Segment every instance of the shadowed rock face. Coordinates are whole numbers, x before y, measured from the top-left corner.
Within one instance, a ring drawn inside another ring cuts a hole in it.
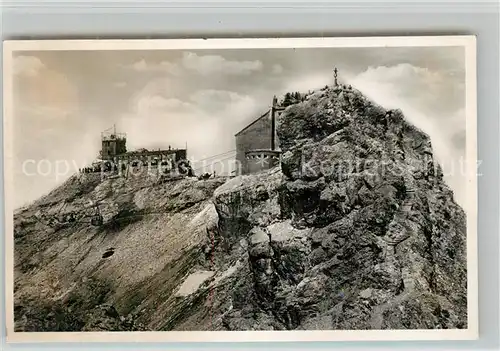
[[[122,227],[95,229],[83,224],[55,230],[36,221],[40,212],[56,211],[67,196],[75,193],[75,183],[69,183],[16,215],[16,322],[19,330],[261,330],[320,329],[406,329],[467,328],[466,223],[464,211],[454,202],[451,190],[444,184],[440,167],[434,163],[429,137],[406,122],[400,111],[386,111],[368,100],[356,90],[325,89],[309,96],[306,101],[288,107],[277,121],[278,135],[283,153],[281,166],[261,173],[233,178],[203,181],[188,179],[146,187],[147,179],[107,180],[98,184],[81,186],[86,189],[71,204],[91,198],[104,198],[104,221],[109,221],[124,210],[141,216]],[[47,314],[58,316],[62,324],[41,322]],[[114,255],[102,259],[103,252],[111,246],[114,250]],[[164,212],[153,219],[148,213],[159,208]]]

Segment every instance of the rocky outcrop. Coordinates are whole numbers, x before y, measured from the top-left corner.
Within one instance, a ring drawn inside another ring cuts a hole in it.
[[[241,180],[242,185],[216,195],[216,205],[223,224],[221,233],[232,237],[231,243],[243,238],[248,246],[249,262],[253,276],[253,308],[235,309],[227,316],[229,329],[241,324],[231,321],[245,319],[245,325],[258,329],[264,325],[272,329],[350,329],[465,328],[467,319],[465,237],[465,214],[453,200],[453,194],[443,181],[440,166],[434,163],[429,137],[407,123],[400,111],[386,111],[365,98],[356,90],[329,89],[314,95],[305,102],[288,107],[278,121],[278,135],[283,153],[280,170]]]
[[[406,122],[400,110],[386,111],[353,89],[330,88],[314,93],[302,102],[287,107],[277,122],[282,158],[280,167],[252,175],[202,180],[191,178],[162,183],[150,177],[99,180],[75,177],[49,195],[16,214],[16,320],[20,330],[229,330],[467,328],[466,221],[464,211],[453,201],[453,194],[443,181],[441,169],[434,161],[429,137]],[[101,202],[104,226],[94,229],[82,220],[69,226],[55,227],[47,224],[46,217],[71,211],[85,219],[85,205],[91,200]],[[41,323],[50,312],[63,316],[61,325]],[[102,287],[89,294],[89,280]]]

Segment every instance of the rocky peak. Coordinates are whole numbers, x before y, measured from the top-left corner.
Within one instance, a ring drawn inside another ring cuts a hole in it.
[[[231,197],[238,196],[236,210],[228,217],[226,212],[220,212],[226,232],[234,236],[235,231],[249,242],[249,259],[254,275],[257,310],[265,311],[284,329],[306,329],[437,328],[466,327],[465,213],[453,200],[453,194],[443,181],[441,169],[434,161],[429,137],[406,121],[401,111],[383,109],[354,89],[328,88],[312,94],[304,101],[287,107],[276,123],[282,153],[281,176],[269,174],[249,177],[254,182],[263,177],[262,182],[215,197],[219,208],[228,208]],[[254,320],[261,328],[263,322]],[[234,318],[241,322],[241,314]]]
[[[287,107],[276,123],[282,153],[281,166],[257,174],[210,180],[185,179],[167,183],[156,183],[147,178],[101,180],[76,178],[16,215],[16,319],[33,330],[60,329],[39,323],[47,311],[65,316],[76,314],[80,319],[65,323],[75,330],[111,329],[175,330],[401,329],[462,328],[467,327],[466,224],[464,211],[453,201],[453,194],[443,181],[440,166],[435,164],[429,137],[408,123],[400,110],[388,111],[370,101],[355,89],[338,87],[320,90]],[[118,226],[105,225],[99,229],[80,224],[55,230],[41,220],[41,214],[59,213],[65,201],[77,212],[90,198],[102,200],[105,224],[134,215],[135,219]],[[86,292],[88,278],[105,288],[94,297]],[[77,309],[79,305],[93,311],[89,317]],[[106,249],[114,254],[102,258]]]

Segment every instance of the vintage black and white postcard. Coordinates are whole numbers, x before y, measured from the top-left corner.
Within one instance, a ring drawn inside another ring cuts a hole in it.
[[[6,209],[7,305],[8,341],[249,341],[402,340],[477,339],[477,273],[476,44],[473,35],[416,37],[168,40],[89,40],[6,41],[4,47],[4,150]]]

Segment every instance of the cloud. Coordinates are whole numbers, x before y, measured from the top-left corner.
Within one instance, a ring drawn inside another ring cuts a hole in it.
[[[431,71],[427,68],[423,68],[404,63],[394,66],[386,67],[388,66],[371,67],[359,75],[358,78],[372,81],[376,81],[380,84],[382,84],[400,87],[398,94],[401,95],[412,96],[410,95],[417,96],[444,92],[441,90],[446,78],[442,72]],[[414,94],[419,91],[419,94]]]
[[[214,142],[214,130],[218,127],[214,124],[210,125],[206,114],[202,111],[196,109],[193,105],[174,98],[167,98],[156,95],[157,96],[143,96],[138,99],[136,109],[122,117],[120,128],[126,131],[128,136],[127,142],[129,149],[148,148],[166,148],[169,144],[173,147],[184,147],[186,142],[193,143],[197,152],[202,152],[207,143]]]
[[[263,70],[263,64],[260,60],[250,61],[232,61],[218,55],[198,55],[192,52],[184,52],[182,59],[182,65],[184,68],[198,73],[204,75],[218,74],[219,73],[233,75],[247,75]]]
[[[254,102],[252,98],[248,96],[239,94],[231,91],[221,90],[208,89],[206,90],[201,90],[197,91],[190,96],[190,100],[194,102],[198,107],[207,111],[215,111],[226,110],[234,105],[238,105],[251,104]]]
[[[137,114],[141,116],[151,114],[167,112],[190,112],[195,110],[195,106],[175,98],[166,98],[160,95],[155,95],[151,96],[141,96],[137,101],[136,110]]]
[[[138,72],[161,72],[168,73],[176,75],[181,73],[181,68],[175,63],[167,61],[162,61],[158,63],[149,63],[144,59],[142,59],[129,65],[125,65],[121,67],[135,70]]]
[[[276,74],[277,75],[282,73],[283,71],[283,67],[279,64],[275,64],[274,66],[273,64],[272,70],[272,74]]]
[[[400,108],[408,121],[429,135],[432,143],[436,159],[441,165],[445,174],[445,180],[454,190],[456,201],[464,206],[466,202],[465,185],[465,175],[459,171],[458,165],[465,154],[465,109],[449,96],[450,87],[456,83],[456,77],[450,76],[445,72],[435,71],[406,64],[391,66],[371,67],[358,75],[346,77],[346,82],[351,84],[377,103],[387,108]]]
[[[219,75],[239,76],[241,75],[246,76],[263,70],[263,64],[260,60],[248,61],[229,60],[219,55],[201,55],[191,52],[184,52],[181,58],[175,62],[166,61],[156,62],[148,62],[144,58],[131,64],[121,65],[121,67],[135,71],[139,73],[164,73],[178,78],[191,72],[202,76]],[[273,72],[278,73],[282,71],[282,67],[276,64],[273,68]]]
[[[14,59],[15,82],[14,89],[14,110],[20,113],[27,114],[42,120],[63,120],[80,108],[78,89],[68,78],[68,76],[56,70],[49,68],[38,58],[34,56],[19,56]],[[27,121],[23,120],[23,123],[32,123],[32,121]]]
[[[82,114],[69,116],[62,118],[54,117],[58,112],[57,110],[43,109],[23,109],[14,112],[14,119],[23,123],[14,125],[13,153],[14,179],[15,192],[14,205],[18,207],[46,193],[66,179],[78,169],[89,163],[96,157],[99,146],[100,127],[92,125],[90,116]],[[37,173],[38,166],[43,173]],[[28,166],[23,170],[26,161]],[[59,163],[61,167],[57,168]]]
[[[83,114],[78,87],[70,79],[67,74],[49,67],[37,57],[31,56],[18,56],[14,61],[15,77],[13,118],[14,122],[13,153],[16,193],[15,201],[16,207],[46,192],[63,179],[56,179],[53,171],[46,176],[29,177],[22,173],[22,165],[27,160],[39,161],[45,159],[49,160],[53,167],[55,160],[75,160],[88,155],[93,147],[82,147],[88,127],[89,116]]]
[[[13,67],[14,71],[14,75],[33,77],[37,75],[39,72],[45,68],[45,66],[39,58],[32,56],[18,56],[14,58]]]
[[[197,91],[191,95],[191,100],[196,102],[203,103],[214,100],[229,103],[236,100],[240,99],[242,97],[238,93],[224,90],[206,89],[208,90],[203,90]]]
[[[138,71],[145,71],[149,69],[150,68],[144,59],[141,60],[132,64],[131,67],[132,68]]]
[[[113,86],[119,88],[123,88],[127,86],[127,83],[125,82],[120,82],[122,81],[113,83]]]
[[[409,101],[431,114],[439,112],[445,115],[455,112],[454,109],[461,108],[465,100],[465,76],[463,71],[447,71],[441,70],[437,71],[405,63],[392,66],[371,67],[357,76],[357,80],[372,81],[376,81],[381,88],[391,90],[392,94]]]
[[[19,106],[17,109],[18,113],[30,116],[32,120],[31,123],[33,123],[35,118],[39,122],[43,123],[42,127],[49,127],[46,123],[61,123],[72,117],[72,115],[75,111],[72,109],[67,109],[63,107],[54,106],[46,105],[35,106],[31,105],[26,105],[24,106]]]

